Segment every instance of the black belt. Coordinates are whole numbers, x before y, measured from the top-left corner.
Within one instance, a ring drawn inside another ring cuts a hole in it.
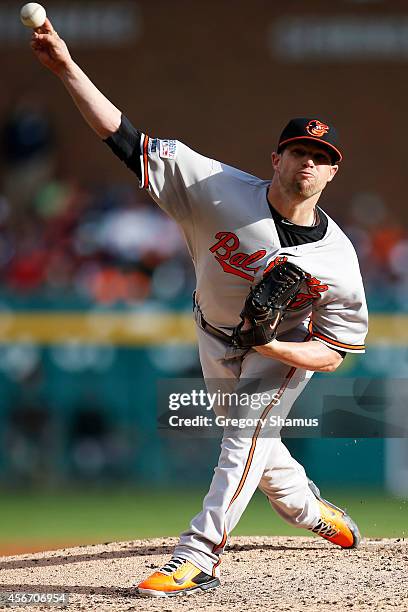
[[[230,345],[234,344],[231,336],[208,323],[205,319],[199,306],[195,299],[195,290],[193,296],[193,308],[196,309],[199,316],[198,318],[198,322],[201,328],[212,335],[222,340]]]
[[[202,329],[214,336],[221,339],[226,342],[230,345],[234,344],[231,336],[209,324],[204,318],[200,310],[199,309],[200,319],[200,325]]]

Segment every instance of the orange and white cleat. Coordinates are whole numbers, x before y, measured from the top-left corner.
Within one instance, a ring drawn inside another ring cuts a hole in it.
[[[337,507],[321,497],[319,489],[313,482],[309,480],[309,487],[317,499],[320,507],[321,517],[316,526],[310,529],[314,533],[343,548],[356,548],[360,542],[361,538],[358,527],[347,513],[343,510]]]
[[[172,557],[170,561],[138,585],[137,590],[140,595],[154,597],[165,597],[183,594],[187,595],[199,591],[205,591],[216,588],[220,585],[219,579],[205,573],[194,565],[189,561],[179,557]]]

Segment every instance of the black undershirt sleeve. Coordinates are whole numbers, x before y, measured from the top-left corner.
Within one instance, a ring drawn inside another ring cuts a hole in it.
[[[118,158],[126,164],[126,166],[136,174],[140,181],[142,176],[140,163],[140,147],[141,135],[140,131],[135,128],[125,115],[122,114],[121,119],[121,123],[117,131],[104,141]]]

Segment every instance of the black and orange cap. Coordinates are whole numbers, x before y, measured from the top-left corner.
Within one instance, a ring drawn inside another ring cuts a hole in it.
[[[280,153],[284,148],[288,144],[298,140],[311,140],[319,143],[329,150],[334,164],[342,160],[342,154],[339,149],[338,144],[337,132],[333,126],[316,118],[295,118],[290,120],[284,129],[279,139],[277,152]]]

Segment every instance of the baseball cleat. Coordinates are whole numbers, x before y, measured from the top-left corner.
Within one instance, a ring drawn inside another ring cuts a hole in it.
[[[361,538],[358,527],[347,513],[321,497],[319,489],[313,482],[309,480],[309,487],[317,499],[320,507],[321,517],[319,521],[315,527],[309,529],[314,533],[343,548],[357,548]]]
[[[198,568],[189,561],[179,557],[172,557],[170,561],[138,585],[137,590],[140,595],[154,597],[165,597],[191,593],[199,591],[205,591],[216,588],[220,585],[219,579],[205,573]]]

